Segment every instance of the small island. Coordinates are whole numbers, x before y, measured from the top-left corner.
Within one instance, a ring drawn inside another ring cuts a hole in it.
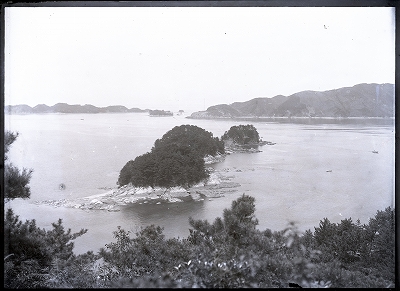
[[[224,154],[224,143],[217,137],[213,137],[212,133],[193,125],[176,126],[161,137],[163,138],[156,140],[151,151],[135,158],[135,159],[127,162],[120,172],[118,183],[119,187],[129,184],[136,187],[162,187],[169,188],[178,186],[188,188],[208,178],[209,174],[205,167],[204,157],[209,156],[215,156],[219,154]]]
[[[35,203],[52,205],[56,207],[62,206],[90,210],[120,211],[118,207],[132,203],[146,204],[150,201],[159,204],[163,201],[172,203],[184,201],[188,198],[197,201],[206,199],[223,197],[227,193],[235,192],[240,185],[231,181],[234,176],[227,176],[223,173],[229,170],[216,171],[207,165],[223,161],[227,154],[238,153],[253,153],[260,152],[258,147],[266,144],[273,145],[274,143],[262,141],[256,128],[250,124],[246,125],[233,126],[220,137],[214,137],[212,133],[193,125],[186,125],[176,126],[155,141],[151,151],[137,157],[133,160],[128,161],[121,170],[117,182],[118,188],[112,189],[105,193],[86,197],[72,201],[66,200],[49,200]],[[236,172],[241,172],[240,168],[232,170]]]
[[[249,124],[245,125],[232,126],[229,130],[225,132],[221,139],[224,143],[225,150],[227,153],[238,152],[260,152],[259,146],[268,145],[274,145],[275,143],[267,141],[263,141],[260,137],[258,131],[253,125]]]
[[[169,111],[159,110],[149,110],[149,116],[154,117],[172,116],[173,116],[173,112]]]

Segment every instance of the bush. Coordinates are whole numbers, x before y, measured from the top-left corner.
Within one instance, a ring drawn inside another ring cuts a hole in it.
[[[37,227],[34,220],[23,223],[10,210],[6,213],[5,226],[5,288],[77,288],[118,287],[122,288],[155,287],[176,288],[180,287],[231,288],[252,287],[265,288],[298,286],[303,287],[364,287],[373,288],[394,287],[395,262],[394,257],[394,209],[387,208],[383,211],[378,211],[375,217],[371,218],[368,225],[352,222],[351,218],[342,220],[339,224],[332,223],[326,218],[321,221],[315,232],[307,231],[301,235],[294,223],[290,223],[286,229],[276,232],[267,229],[263,231],[256,229],[258,222],[254,215],[255,211],[255,198],[244,194],[210,224],[207,220],[195,220],[190,218],[190,235],[184,239],[166,239],[161,227],[152,225],[140,229],[134,238],[130,238],[130,233],[119,227],[114,233],[116,241],[101,249],[97,256],[90,252],[75,257],[72,252],[73,245],[70,241],[83,234],[84,230],[75,234],[64,231],[61,220],[53,224],[53,230],[46,231]],[[355,255],[350,250],[358,250],[360,254],[358,260],[348,259]],[[102,264],[97,268],[98,258]]]
[[[84,228],[80,232],[72,234],[70,229],[65,231],[60,218],[57,223],[52,223],[53,229],[47,231],[36,226],[36,220],[28,220],[24,223],[19,220],[19,216],[15,215],[12,209],[8,209],[5,216],[4,231],[4,244],[5,266],[4,273],[5,287],[10,288],[47,288],[54,276],[53,273],[56,261],[66,262],[71,261],[75,262],[76,257],[73,253],[73,240],[87,232]],[[75,277],[78,273],[74,273],[71,277]]]
[[[11,200],[17,198],[21,198],[25,199],[30,197],[30,189],[29,184],[33,171],[32,169],[28,169],[24,168],[21,171],[11,163],[6,163],[4,166],[4,200]],[[14,143],[19,135],[19,132],[15,133],[10,131],[5,131],[4,138],[4,161],[9,160],[7,155],[12,143]]]
[[[351,218],[342,220],[339,224],[332,223],[326,218],[322,220],[314,233],[310,231],[301,234],[294,223],[290,223],[286,229],[275,233],[269,230],[261,231],[256,229],[258,222],[254,215],[255,211],[255,201],[253,197],[244,194],[233,202],[230,208],[223,211],[223,216],[215,219],[213,223],[203,220],[189,219],[190,233],[186,240],[165,240],[161,228],[153,226],[142,230],[135,239],[130,239],[128,233],[120,229],[116,234],[117,243],[109,245],[110,252],[103,253],[112,278],[110,287],[176,287],[231,288],[253,287],[264,288],[300,286],[305,287],[394,287],[394,280],[389,279],[381,270],[394,275],[394,269],[385,269],[373,263],[368,264],[360,260],[349,260],[349,250],[362,248],[365,227],[374,229],[385,227],[390,235],[393,216],[391,210],[378,213],[375,219],[371,219],[370,226],[361,226],[360,222],[353,223]],[[386,243],[381,245],[394,250],[394,245]],[[390,258],[391,251],[387,251],[383,260]],[[374,248],[384,241],[376,241]]]
[[[120,280],[124,281],[148,275],[152,275],[170,271],[178,264],[188,260],[189,255],[189,251],[186,244],[177,239],[166,239],[162,232],[162,227],[152,225],[141,229],[132,240],[129,233],[119,227],[114,233],[114,237],[118,240],[114,243],[108,244],[100,250],[100,254],[104,261],[104,264],[102,268],[106,278],[115,284]]]

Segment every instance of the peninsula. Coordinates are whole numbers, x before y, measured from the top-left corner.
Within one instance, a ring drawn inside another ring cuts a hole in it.
[[[231,104],[222,104],[211,106],[205,111],[194,112],[186,118],[197,119],[225,119],[244,120],[248,119],[305,117],[314,118],[351,118],[355,117],[360,118],[394,118],[394,112],[395,88],[394,84],[364,84],[356,85],[352,87],[345,87],[337,89],[319,92],[315,91],[303,91],[287,96],[279,95],[271,98],[263,97],[255,98],[245,102],[235,102]]]

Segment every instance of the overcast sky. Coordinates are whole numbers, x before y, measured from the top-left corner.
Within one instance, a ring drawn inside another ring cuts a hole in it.
[[[202,7],[5,7],[5,105],[27,104],[33,107],[38,104],[53,105],[60,102],[71,104],[92,104],[96,106],[123,105],[129,108],[200,111],[213,105],[247,101],[257,97],[273,97],[280,94],[287,96],[303,90],[323,91],[363,83],[395,83],[395,8],[388,7]]]

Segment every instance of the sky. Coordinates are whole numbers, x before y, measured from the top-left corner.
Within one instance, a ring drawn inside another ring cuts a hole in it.
[[[122,105],[128,108],[201,111],[213,105],[247,101],[259,97],[287,96],[305,90],[322,91],[353,86],[360,83],[395,83],[395,8],[391,7],[5,7],[5,77],[4,81],[5,105],[26,104],[32,107],[38,104],[53,105],[57,103],[80,104],[90,104],[100,107],[112,105]]]

